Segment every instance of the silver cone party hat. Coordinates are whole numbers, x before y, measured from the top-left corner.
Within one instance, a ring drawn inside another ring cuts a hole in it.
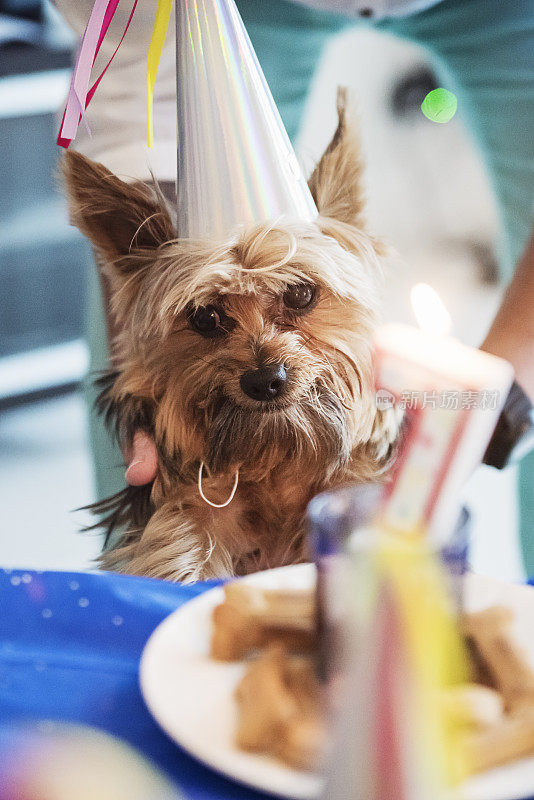
[[[318,213],[234,0],[176,0],[178,159],[178,234],[180,238],[223,238],[237,225],[257,223],[285,215],[312,220]]]

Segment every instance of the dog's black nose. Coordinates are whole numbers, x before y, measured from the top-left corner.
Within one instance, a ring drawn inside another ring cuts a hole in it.
[[[275,399],[283,393],[287,379],[286,371],[280,363],[259,369],[248,371],[241,376],[240,383],[242,389],[246,395],[255,400],[262,401]]]

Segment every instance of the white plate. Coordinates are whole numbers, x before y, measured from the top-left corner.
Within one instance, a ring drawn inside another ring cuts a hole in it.
[[[178,744],[201,762],[236,781],[281,797],[296,800],[312,800],[320,795],[322,782],[319,776],[291,769],[273,758],[246,753],[234,745],[234,733],[237,721],[233,692],[244,671],[243,663],[222,663],[209,659],[212,609],[223,600],[223,588],[215,588],[190,601],[168,617],[158,626],[145,646],[140,665],[140,682],[142,694],[151,713],[167,734]],[[468,607],[478,609],[496,603],[510,605],[516,613],[517,635],[529,650],[534,664],[534,591],[523,587],[516,587],[476,576],[469,576],[467,588]],[[466,782],[458,795],[463,800],[523,800],[534,795],[534,757],[483,774]],[[315,571],[312,565],[298,565],[247,576],[244,581],[266,588],[311,587],[315,580]]]

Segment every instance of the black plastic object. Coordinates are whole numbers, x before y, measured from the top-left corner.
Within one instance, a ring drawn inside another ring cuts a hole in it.
[[[502,469],[508,465],[519,461],[534,448],[534,408],[530,399],[516,381],[514,381],[484,456],[483,462],[498,469]]]

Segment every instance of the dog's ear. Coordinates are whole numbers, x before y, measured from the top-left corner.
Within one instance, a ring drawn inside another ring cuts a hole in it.
[[[363,211],[365,203],[362,183],[363,163],[359,139],[354,129],[347,120],[347,88],[339,87],[337,97],[338,126],[331,141],[309,179],[308,184],[320,215],[359,227],[364,227]]]
[[[134,268],[134,259],[128,257],[140,251],[152,250],[175,237],[173,226],[162,196],[150,187],[142,183],[129,184],[122,181],[102,165],[70,149],[64,155],[62,169],[68,197],[71,220],[92,243],[104,262],[112,264],[117,271],[130,274]]]

